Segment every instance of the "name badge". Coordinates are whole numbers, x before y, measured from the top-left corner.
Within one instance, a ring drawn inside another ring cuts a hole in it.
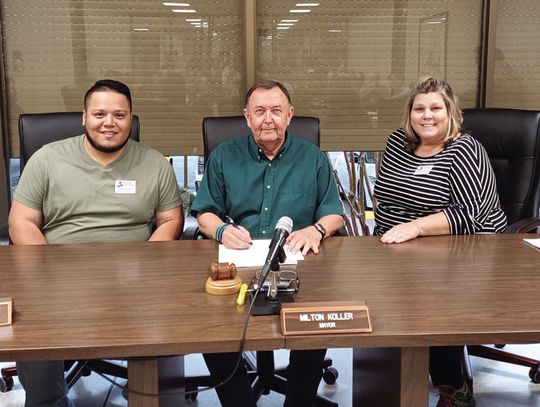
[[[118,194],[135,194],[136,192],[136,181],[132,180],[116,180],[115,183],[115,193]]]
[[[421,165],[420,167],[419,165],[414,173],[414,175],[424,175],[429,174],[433,167],[433,165]]]

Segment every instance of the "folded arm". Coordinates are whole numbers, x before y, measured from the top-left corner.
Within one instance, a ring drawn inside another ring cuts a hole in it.
[[[28,245],[47,244],[47,241],[41,230],[43,215],[41,210],[34,209],[26,206],[14,199],[13,201],[9,216],[9,234],[12,243],[16,245]]]
[[[446,216],[443,212],[439,212],[424,217],[418,218],[412,221],[396,225],[383,234],[381,238],[381,242],[386,243],[401,243],[415,238],[421,236],[446,235],[450,234],[450,228],[448,220]]]
[[[155,217],[156,225],[156,229],[149,238],[149,241],[158,241],[175,240],[179,238],[183,232],[184,218],[182,207],[180,206],[172,209],[160,212],[156,212]]]

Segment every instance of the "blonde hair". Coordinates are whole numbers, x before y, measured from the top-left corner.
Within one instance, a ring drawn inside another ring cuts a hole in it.
[[[411,152],[415,150],[420,143],[420,139],[413,129],[411,123],[410,116],[415,98],[418,94],[437,93],[441,95],[447,110],[449,118],[449,123],[444,142],[445,147],[452,143],[462,131],[461,125],[463,120],[461,111],[458,106],[458,100],[448,83],[433,77],[427,77],[420,80],[410,94],[406,105],[403,120],[403,127],[405,131],[406,141],[405,146],[406,150]]]

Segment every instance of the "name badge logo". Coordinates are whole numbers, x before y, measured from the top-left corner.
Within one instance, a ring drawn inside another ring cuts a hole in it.
[[[414,174],[415,175],[424,175],[429,174],[433,167],[433,165],[420,165],[422,166],[418,166]]]
[[[116,180],[115,183],[115,193],[118,194],[135,194],[136,192],[136,181],[132,180]]]

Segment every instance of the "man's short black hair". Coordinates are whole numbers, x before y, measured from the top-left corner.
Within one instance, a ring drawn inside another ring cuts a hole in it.
[[[284,93],[290,105],[291,103],[291,98],[287,89],[284,85],[277,81],[273,80],[264,80],[253,85],[248,91],[245,98],[245,107],[247,107],[250,97],[253,92],[258,89],[264,89],[269,90],[277,87]]]
[[[132,110],[132,103],[131,94],[128,86],[118,81],[108,79],[104,79],[96,82],[86,93],[84,97],[84,109],[87,109],[88,100],[92,94],[98,91],[110,91],[122,94],[127,98],[130,110]]]

